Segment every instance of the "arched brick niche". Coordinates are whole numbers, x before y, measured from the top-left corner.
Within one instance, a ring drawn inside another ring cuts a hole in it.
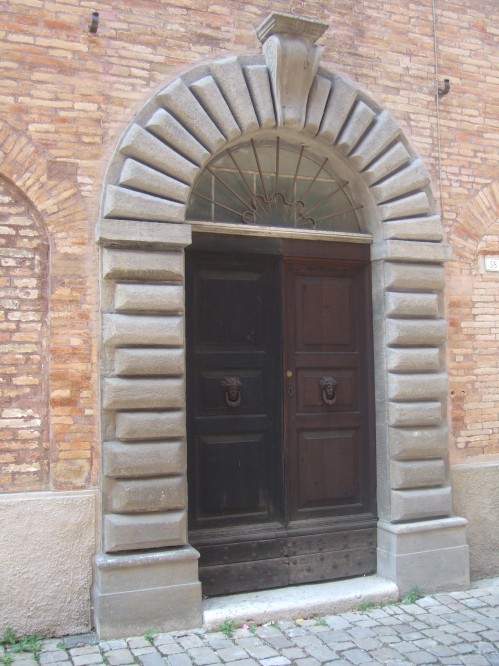
[[[444,263],[449,258],[426,170],[391,114],[344,77],[318,68],[320,49],[312,43],[325,29],[324,24],[274,14],[258,30],[264,46],[264,56],[234,57],[197,67],[164,88],[139,113],[118,146],[108,172],[97,239],[102,247],[102,287],[103,553],[96,559],[96,622],[102,636],[111,636],[149,626],[176,628],[201,624],[200,588],[197,581],[196,552],[188,545],[186,520],[183,249],[190,243],[192,226],[184,217],[192,185],[206,164],[222,150],[244,138],[279,132],[326,156],[350,183],[351,193],[363,206],[358,220],[366,242],[371,242],[374,322],[378,501],[378,573],[396,582],[402,592],[418,584],[428,591],[462,586],[468,581],[468,562],[464,531],[465,521],[451,516],[451,491],[447,463],[446,373],[444,348],[447,330],[443,309]],[[165,610],[175,608],[174,619]]]
[[[0,301],[2,346],[1,351],[1,387],[2,405],[1,416],[2,460],[0,466],[0,492],[43,490],[48,487],[49,450],[48,437],[48,372],[47,355],[48,291],[47,287],[48,267],[48,241],[43,223],[31,204],[13,184],[0,177]]]

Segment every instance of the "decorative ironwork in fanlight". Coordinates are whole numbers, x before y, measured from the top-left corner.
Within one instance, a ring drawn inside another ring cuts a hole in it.
[[[310,153],[304,144],[296,145],[283,141],[277,136],[270,140],[250,141],[225,150],[206,167],[193,188],[186,216],[191,220],[338,231],[347,232],[361,232],[356,213],[362,206],[353,205],[348,195],[348,181],[339,182],[333,173],[327,158],[319,159]]]

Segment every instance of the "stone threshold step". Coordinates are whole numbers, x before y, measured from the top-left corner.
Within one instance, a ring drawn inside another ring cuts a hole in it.
[[[337,614],[360,608],[360,604],[371,603],[378,606],[399,600],[399,588],[392,582],[378,576],[374,575],[345,580],[297,586],[212,598],[203,601],[203,627],[208,630],[217,630],[225,620],[261,624],[271,621]]]

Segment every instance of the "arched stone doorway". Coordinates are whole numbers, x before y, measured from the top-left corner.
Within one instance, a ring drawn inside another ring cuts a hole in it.
[[[103,554],[96,559],[96,622],[102,637],[140,631],[145,627],[175,628],[199,625],[201,596],[197,570],[197,553],[188,542],[186,503],[184,288],[184,248],[192,243],[192,234],[207,231],[206,222],[186,222],[186,206],[193,185],[211,159],[243,138],[260,137],[272,130],[311,146],[312,153],[325,154],[349,185],[349,200],[362,206],[356,213],[360,233],[291,229],[254,229],[246,225],[208,223],[209,231],[252,237],[259,235],[369,244],[371,257],[377,457],[378,573],[396,582],[402,592],[417,584],[430,591],[465,585],[469,576],[463,520],[451,516],[451,491],[447,465],[445,342],[446,328],[442,302],[444,282],[443,263],[448,257],[426,170],[391,116],[345,78],[318,69],[320,49],[313,44],[327,26],[312,21],[274,14],[258,28],[265,56],[231,58],[195,68],[159,92],[138,115],[120,143],[109,169],[98,236],[102,247],[102,294]]]

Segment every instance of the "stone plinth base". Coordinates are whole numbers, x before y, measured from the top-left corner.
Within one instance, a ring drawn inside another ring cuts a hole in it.
[[[379,521],[378,526],[378,575],[397,583],[401,596],[416,586],[426,593],[462,589],[469,586],[469,554],[466,538],[465,528],[467,523],[465,519],[453,517],[402,524],[395,524]]]
[[[110,555],[104,554],[97,556],[96,561],[94,599],[95,627],[101,639],[109,639],[133,635],[143,635],[147,630],[167,631],[200,627],[202,623],[201,596],[201,586],[198,580],[197,566],[198,552],[191,547],[187,546],[145,554]]]

